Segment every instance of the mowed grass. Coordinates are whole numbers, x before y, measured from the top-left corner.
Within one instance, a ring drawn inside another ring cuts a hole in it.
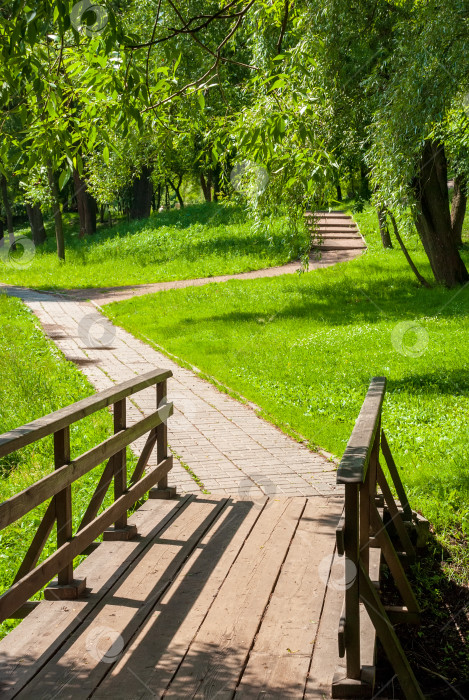
[[[283,264],[299,256],[305,241],[292,242],[286,220],[281,218],[275,220],[270,235],[254,230],[241,207],[225,207],[215,204],[203,204],[156,214],[146,220],[122,222],[111,228],[100,228],[95,235],[80,239],[75,220],[68,217],[66,236],[66,263],[61,263],[57,258],[53,227],[48,226],[49,237],[47,243],[22,260],[22,248],[6,262],[0,259],[0,281],[43,289],[62,289],[129,285],[239,273]],[[21,230],[17,234],[29,235],[28,230]]]
[[[33,315],[19,300],[0,295],[0,375],[0,433],[8,431],[94,393],[93,388],[75,366],[66,360],[50,341],[45,338]],[[0,459],[0,503],[53,471],[53,449],[52,436]],[[4,592],[12,582],[47,506],[47,502],[20,520],[0,532],[0,593]],[[71,426],[71,449],[73,458],[91,448],[112,434],[112,416],[105,409]],[[102,468],[98,467],[74,484],[72,488],[74,530],[78,526],[99,479]],[[55,528],[44,551],[43,559],[55,550]],[[13,621],[6,621],[0,627],[0,639],[17,623]],[[109,494],[105,503],[111,502]],[[130,458],[130,464],[136,463]]]
[[[383,424],[400,467],[412,504],[429,518],[442,537],[465,538],[469,532],[469,287],[451,291],[437,287],[429,290],[418,287],[400,250],[383,251],[378,242],[374,213],[370,209],[357,217],[371,251],[357,260],[301,275],[213,284],[141,297],[104,307],[111,318],[137,336],[154,343],[258,405],[277,425],[293,429],[336,456],[341,457],[372,377],[383,375],[389,379]],[[410,239],[409,248],[422,273],[431,280],[430,269],[416,239]]]

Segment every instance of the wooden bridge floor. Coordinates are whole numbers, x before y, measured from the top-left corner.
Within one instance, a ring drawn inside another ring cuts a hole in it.
[[[338,586],[326,586],[335,544],[335,530],[343,503],[340,498],[311,497],[277,498],[256,502],[192,496],[175,501],[148,500],[132,517],[140,532],[133,541],[101,543],[76,570],[77,578],[86,576],[89,596],[76,601],[44,601],[0,643],[1,698],[111,698],[115,699],[152,698],[277,698],[288,699],[328,697],[337,659],[337,631],[343,596]]]

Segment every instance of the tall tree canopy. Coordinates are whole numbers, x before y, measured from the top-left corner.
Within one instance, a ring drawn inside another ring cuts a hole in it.
[[[469,61],[467,52],[469,0],[457,0],[449,6],[433,0],[288,0],[186,0],[106,1],[94,6],[87,0],[39,0],[33,3],[15,0],[0,8],[0,105],[1,119],[0,170],[9,182],[17,176],[32,206],[40,200],[54,202],[58,249],[63,248],[59,204],[60,192],[72,176],[100,200],[126,180],[152,178],[154,183],[171,183],[177,195],[181,177],[198,175],[207,198],[217,193],[236,161],[251,164],[242,171],[255,185],[247,188],[250,204],[256,216],[282,203],[298,225],[304,208],[327,201],[342,175],[361,179],[360,197],[372,194],[380,209],[389,209],[416,226],[437,281],[450,287],[467,281],[469,277],[458,251],[467,194]],[[455,194],[451,209],[446,182],[449,171],[455,177]],[[258,187],[255,166],[264,168],[268,175]]]

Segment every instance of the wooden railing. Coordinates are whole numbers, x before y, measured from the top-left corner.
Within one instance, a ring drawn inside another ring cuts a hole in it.
[[[172,497],[175,489],[168,489],[167,476],[172,467],[172,457],[168,455],[166,422],[173,410],[172,404],[167,402],[166,380],[173,373],[157,369],[99,393],[0,436],[0,458],[53,434],[54,446],[54,471],[29,487],[0,504],[0,531],[10,525],[47,500],[51,499],[12,585],[0,598],[0,621],[14,617],[23,617],[34,605],[28,599],[45,586],[57,575],[57,581],[44,590],[45,599],[73,599],[83,593],[86,587],[86,580],[76,581],[73,574],[73,560],[87,549],[102,533],[105,539],[128,539],[136,534],[136,527],[127,525],[127,511],[149,491],[152,497]],[[114,435],[75,459],[70,459],[70,425],[112,404],[114,419]],[[72,483],[107,460],[85,513],[74,535],[72,529]],[[126,398],[156,384],[155,411],[127,428],[126,419]],[[148,437],[128,484],[127,479],[126,447],[147,433]],[[56,522],[57,529],[57,551],[36,566]],[[101,505],[113,480],[114,502],[98,515]],[[155,444],[157,448],[157,465],[144,473]],[[150,490],[156,483],[158,488]]]
[[[386,378],[374,378],[372,382],[337,472],[337,482],[345,486],[345,508],[337,529],[337,553],[346,557],[345,564],[344,607],[339,626],[339,657],[345,657],[346,665],[338,668],[333,682],[332,697],[369,697],[373,694],[374,670],[361,665],[361,602],[364,606],[408,700],[423,699],[422,693],[392,625],[398,622],[418,623],[419,608],[403,566],[403,560],[415,560],[416,552],[411,537],[415,516],[410,507],[381,424],[381,415],[386,385]],[[376,584],[370,577],[370,547],[380,548],[403,600],[403,606],[385,606],[381,600]],[[401,503],[395,501],[380,462],[381,451]],[[393,543],[398,541],[402,552],[398,554]]]

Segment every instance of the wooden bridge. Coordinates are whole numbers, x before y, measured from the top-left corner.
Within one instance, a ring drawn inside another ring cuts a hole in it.
[[[50,474],[0,505],[0,530],[21,519],[32,509],[51,499],[12,586],[0,598],[0,619],[25,618],[0,644],[0,698],[283,698],[372,697],[374,690],[376,630],[398,677],[406,699],[423,697],[392,626],[397,621],[417,622],[418,607],[401,562],[416,557],[416,518],[408,503],[380,423],[386,380],[374,379],[338,471],[338,481],[345,486],[345,498],[268,498],[255,502],[209,496],[178,498],[167,482],[173,459],[168,454],[166,423],[173,409],[166,399],[167,371],[157,370],[68,407],[0,437],[0,458],[49,435],[54,435],[55,469]],[[70,424],[113,404],[114,435],[77,459],[70,460]],[[76,532],[72,533],[72,482],[104,463],[94,494]],[[126,423],[126,401],[132,394],[156,385],[156,411],[129,427]],[[381,555],[385,557],[403,600],[403,606],[384,607],[378,592]],[[127,484],[126,446],[147,433],[147,442]],[[57,550],[42,562],[39,557],[55,525],[57,530]],[[395,503],[379,461],[381,449],[401,502]],[[115,501],[101,513],[103,498],[113,485]],[[147,471],[148,459],[156,446],[158,464]],[[44,599],[39,603],[29,599],[45,586]],[[150,497],[128,517],[128,511],[148,493]],[[74,569],[74,559],[83,552],[89,555]]]

